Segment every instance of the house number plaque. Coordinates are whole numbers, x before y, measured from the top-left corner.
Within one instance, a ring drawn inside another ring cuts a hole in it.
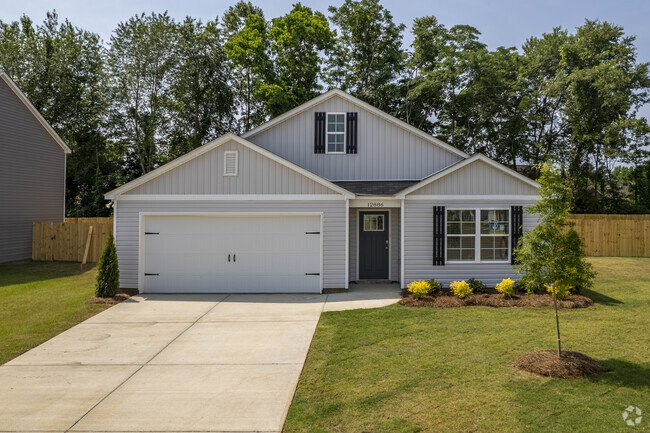
[[[384,203],[382,202],[368,202],[367,206],[370,208],[379,208],[384,207]]]

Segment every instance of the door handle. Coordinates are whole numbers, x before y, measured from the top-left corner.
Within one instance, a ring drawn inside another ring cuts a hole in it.
[[[228,262],[230,262],[230,256],[231,256],[229,253],[228,258]]]
[[[236,254],[233,254],[233,262],[236,262]]]

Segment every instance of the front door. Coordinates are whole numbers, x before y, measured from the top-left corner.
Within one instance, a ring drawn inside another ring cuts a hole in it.
[[[388,279],[389,249],[389,221],[388,212],[360,212],[359,219],[359,279]]]

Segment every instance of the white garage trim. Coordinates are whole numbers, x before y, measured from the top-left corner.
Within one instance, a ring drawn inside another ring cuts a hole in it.
[[[128,201],[313,201],[336,200],[347,200],[344,196],[337,194],[241,194],[223,194],[219,195],[211,194],[148,194],[138,195],[135,194],[131,195],[120,195],[113,200]]]
[[[323,222],[323,212],[139,212],[138,221],[139,240],[138,251],[138,291],[143,294],[143,260],[145,255],[144,232],[143,228],[144,220],[147,216],[210,216],[217,217],[222,216],[226,217],[231,216],[252,216],[256,217],[271,216],[318,216],[320,221],[320,240],[319,251],[320,257],[319,280],[320,293],[323,293],[324,281],[324,274]]]

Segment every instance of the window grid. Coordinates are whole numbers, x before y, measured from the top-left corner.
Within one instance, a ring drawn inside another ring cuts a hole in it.
[[[328,154],[341,154],[345,153],[345,135],[346,131],[345,113],[327,113],[326,117],[327,123],[327,145],[326,150]]]
[[[364,231],[384,231],[384,215],[367,215],[367,213],[364,217]]]
[[[472,262],[476,263],[481,262],[504,263],[509,262],[510,251],[509,247],[510,231],[510,210],[505,208],[488,208],[466,209],[446,209],[445,234],[446,261],[451,263]]]

